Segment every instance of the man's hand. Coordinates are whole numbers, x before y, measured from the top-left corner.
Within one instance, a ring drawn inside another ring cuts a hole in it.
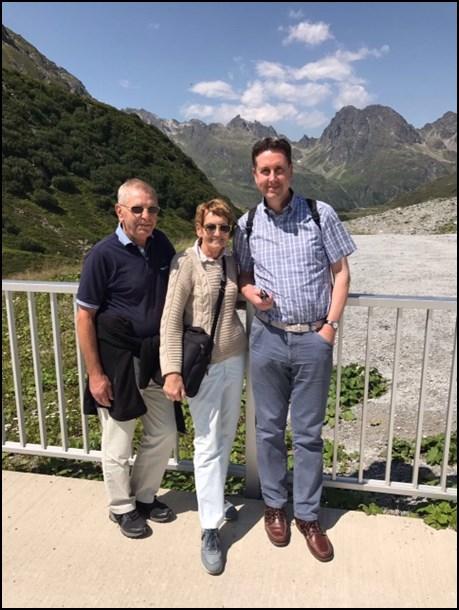
[[[92,395],[98,404],[103,407],[110,407],[113,399],[113,394],[111,382],[105,374],[94,374],[89,376],[89,389]]]
[[[331,345],[334,345],[335,338],[336,334],[336,330],[329,324],[324,324],[318,332],[325,341]]]
[[[262,311],[267,311],[273,307],[273,296],[268,294],[267,292],[262,289],[260,289],[253,285],[246,285],[240,290],[243,295],[253,306]]]
[[[180,401],[186,399],[186,394],[184,385],[183,380],[181,375],[177,373],[171,373],[166,376],[165,382],[163,387],[163,391],[165,395],[169,400],[176,401]]]

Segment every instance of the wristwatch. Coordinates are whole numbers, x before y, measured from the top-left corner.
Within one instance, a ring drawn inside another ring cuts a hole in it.
[[[331,326],[335,331],[339,328],[339,324],[338,321],[330,320],[326,319],[328,320],[325,320],[324,324],[327,324]]]

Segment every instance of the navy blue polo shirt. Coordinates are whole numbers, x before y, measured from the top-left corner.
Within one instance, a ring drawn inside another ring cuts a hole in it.
[[[140,248],[129,239],[119,226],[115,233],[100,241],[89,251],[84,260],[77,296],[77,303],[85,307],[95,309],[100,313],[107,311],[124,317],[132,322],[135,334],[141,338],[155,335],[159,333],[161,317],[166,295],[170,264],[175,252],[174,248],[164,233],[156,229],[148,240],[144,248]]]

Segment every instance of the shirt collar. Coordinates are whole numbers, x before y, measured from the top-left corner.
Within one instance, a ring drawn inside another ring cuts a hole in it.
[[[282,209],[281,215],[285,213],[290,213],[296,205],[297,196],[291,188],[289,190],[291,195],[289,200],[287,204],[283,210]],[[263,208],[266,214],[271,215],[279,216],[279,214],[276,214],[268,205],[264,197],[262,200]]]
[[[131,244],[139,248],[139,250],[143,252],[148,246],[148,243],[149,245],[151,239],[153,239],[153,235],[147,239],[147,241],[145,245],[145,248],[139,246],[132,241],[127,235],[124,231],[121,225],[119,223],[115,232],[121,244],[124,246]]]
[[[202,251],[199,244],[199,239],[197,239],[193,247],[196,254],[201,262],[216,262],[214,261],[219,260],[224,256],[228,256],[229,254],[228,250],[226,247],[220,256],[216,259],[206,256]]]

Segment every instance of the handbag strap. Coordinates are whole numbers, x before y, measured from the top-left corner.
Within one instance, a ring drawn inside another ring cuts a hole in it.
[[[218,298],[216,304],[215,313],[215,317],[212,325],[211,334],[212,341],[214,341],[215,334],[219,316],[224,296],[227,279],[226,266],[225,256],[223,254],[222,259],[222,276],[220,284]]]

